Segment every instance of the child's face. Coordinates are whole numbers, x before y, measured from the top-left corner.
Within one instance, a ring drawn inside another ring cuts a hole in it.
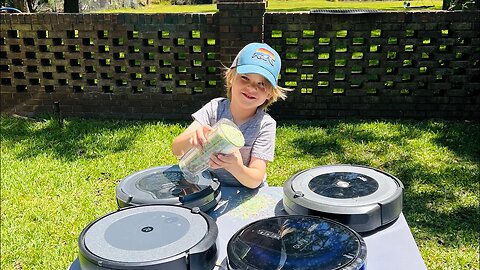
[[[237,74],[232,84],[232,102],[237,102],[241,105],[247,108],[255,109],[263,104],[267,99],[271,97],[272,87],[268,81],[261,75],[257,74]]]

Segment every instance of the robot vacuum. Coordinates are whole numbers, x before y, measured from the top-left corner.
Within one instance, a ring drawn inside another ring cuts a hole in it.
[[[124,208],[104,216],[89,224],[81,233],[79,239],[79,264],[81,270],[139,269],[170,270],[174,269],[183,270],[210,270],[214,268],[217,260],[217,246],[218,228],[213,219],[196,208],[190,209],[186,207],[174,205],[160,205],[156,204]]]
[[[164,204],[181,205],[192,208],[199,207],[201,211],[205,212],[215,207],[221,198],[220,182],[208,171],[204,171],[202,174],[194,176],[194,179],[187,179],[178,166],[161,166],[139,171],[126,177],[120,181],[116,188],[116,193],[117,203],[120,208],[130,206],[134,206],[148,204]]]
[[[329,218],[340,222],[359,232],[371,231],[388,224],[397,219],[402,210],[404,185],[395,177],[379,170],[363,166],[351,165],[331,165],[317,167],[299,172],[284,183],[283,190],[283,204],[286,212],[290,214],[313,215]]]
[[[365,270],[367,251],[365,242],[359,234],[348,227],[336,221],[314,216],[292,215],[290,216],[278,216],[257,221],[246,226],[232,236],[227,245],[227,265],[229,270],[308,270],[325,269],[348,270]]]

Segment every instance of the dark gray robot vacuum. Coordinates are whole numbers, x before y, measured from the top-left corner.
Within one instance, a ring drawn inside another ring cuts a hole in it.
[[[227,264],[229,270],[310,270],[325,269],[348,270],[365,270],[367,251],[365,242],[359,234],[348,227],[336,221],[314,216],[292,215],[290,216],[278,216],[257,221],[246,226],[233,235],[227,246]]]
[[[79,264],[81,270],[139,269],[150,270],[210,270],[214,268],[218,257],[217,246],[218,228],[213,219],[196,208],[191,209],[186,207],[174,205],[160,205],[156,204],[124,208],[106,215],[89,224],[81,233],[79,239]]]
[[[164,204],[181,205],[192,208],[199,207],[201,211],[205,212],[215,207],[221,199],[220,184],[210,171],[205,171],[201,174],[196,176],[188,181],[178,165],[172,166],[163,166],[155,167],[136,172],[126,177],[120,181],[116,188],[116,193],[117,203],[120,208],[130,206],[134,206],[148,204]]]
[[[283,204],[287,213],[291,214],[314,215],[336,220],[350,227],[358,232],[366,232],[375,230],[396,220],[402,211],[403,197],[403,185],[399,179],[387,173],[376,169],[363,166],[342,164],[338,165],[321,166],[299,172],[286,181],[283,187]]]

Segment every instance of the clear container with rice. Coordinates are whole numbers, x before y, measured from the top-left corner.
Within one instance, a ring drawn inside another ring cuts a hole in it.
[[[212,154],[220,153],[225,154],[231,154],[236,150],[244,146],[245,141],[242,133],[236,125],[231,121],[225,118],[223,118],[213,125],[211,132],[207,135],[207,141],[202,149],[196,148],[194,147],[187,151],[181,159],[179,163],[179,167],[185,175],[187,180],[194,181],[199,177],[194,177],[209,168],[208,162]]]

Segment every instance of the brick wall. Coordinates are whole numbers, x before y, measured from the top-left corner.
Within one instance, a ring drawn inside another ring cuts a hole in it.
[[[153,118],[174,119],[189,119],[191,114],[211,99],[224,94],[223,67],[229,65],[237,53],[246,43],[264,40],[278,50],[283,60],[280,85],[294,89],[286,101],[275,103],[270,112],[277,119],[311,119],[356,117],[369,118],[421,118],[478,119],[480,115],[480,31],[479,12],[380,12],[365,14],[330,14],[305,12],[287,13],[265,13],[265,2],[261,0],[244,1],[217,1],[218,13],[188,14],[0,14],[0,92],[2,112],[31,116],[53,112],[53,102],[59,102],[62,114],[66,116],[145,119]]]

